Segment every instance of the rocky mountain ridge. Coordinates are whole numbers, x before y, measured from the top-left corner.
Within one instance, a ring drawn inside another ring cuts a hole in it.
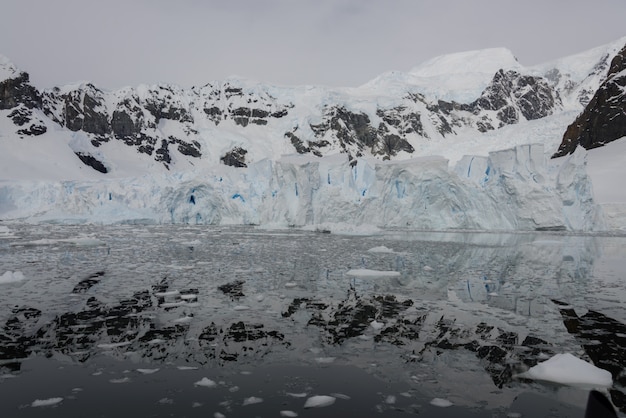
[[[567,129],[563,137],[563,141],[554,156],[558,157],[573,153],[578,145],[588,149],[596,148],[610,142],[626,136],[626,45],[619,53],[614,56],[607,73],[606,79],[600,86],[586,106],[584,110]]]
[[[464,132],[484,133],[524,121],[540,119],[562,111],[573,103],[579,106],[588,103],[603,79],[602,73],[614,55],[615,44],[605,48],[596,63],[588,63],[585,77],[568,73],[566,68],[554,67],[499,69],[478,97],[466,103],[431,98],[415,86],[408,85],[399,93],[395,91],[385,96],[364,87],[357,89],[327,89],[319,87],[277,87],[232,79],[190,89],[164,84],[106,91],[88,83],[39,91],[30,84],[28,74],[15,69],[1,72],[7,79],[0,81],[0,110],[10,111],[6,115],[15,124],[15,131],[6,134],[24,137],[38,137],[46,134],[51,126],[71,132],[74,138],[73,151],[82,162],[100,172],[107,173],[112,165],[101,150],[103,144],[117,141],[169,168],[183,162],[192,163],[207,159],[209,164],[224,164],[243,168],[251,162],[290,153],[309,154],[317,156],[346,153],[351,161],[364,156],[382,159],[406,158],[413,155],[419,144],[430,141],[446,141]],[[2,65],[11,66],[5,59]]]

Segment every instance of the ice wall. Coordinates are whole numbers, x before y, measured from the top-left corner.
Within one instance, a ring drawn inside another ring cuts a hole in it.
[[[427,157],[395,162],[363,159],[352,165],[345,156],[319,158],[288,156],[277,161],[263,160],[244,169],[221,167],[212,172],[185,173],[107,181],[25,182],[0,184],[0,218],[40,221],[107,223],[130,222],[209,224],[252,224],[294,226],[342,224],[441,230],[448,229],[515,230],[558,229],[582,231],[603,229],[603,222],[593,199],[583,154],[574,154],[558,166],[549,164],[542,145],[524,145],[512,149],[490,153],[488,157],[466,156],[451,170],[445,158]]]

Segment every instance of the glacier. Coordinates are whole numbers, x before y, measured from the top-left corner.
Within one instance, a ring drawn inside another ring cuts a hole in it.
[[[591,182],[586,170],[586,154],[583,150],[558,161],[547,159],[543,144],[529,144],[492,152],[485,156],[465,156],[453,166],[443,157],[419,157],[398,161],[382,161],[370,158],[359,158],[355,164],[342,154],[320,158],[297,155],[284,156],[276,160],[265,159],[243,168],[220,166],[193,172],[153,174],[141,177],[94,180],[65,180],[53,181],[29,180],[0,182],[0,219],[33,222],[89,223],[105,224],[120,223],[166,223],[233,225],[237,224],[282,227],[312,227],[330,231],[337,225],[350,225],[354,227],[401,228],[436,230],[458,229],[469,230],[546,230],[595,231],[604,229],[603,213],[594,202]]]

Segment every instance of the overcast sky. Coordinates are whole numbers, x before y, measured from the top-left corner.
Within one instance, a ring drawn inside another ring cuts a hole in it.
[[[608,43],[626,35],[626,0],[222,0],[1,0],[0,53],[30,74],[33,84],[41,88],[85,80],[107,89],[164,82],[190,87],[235,75],[271,83],[292,85],[313,84],[336,86],[358,86],[388,70],[406,71],[435,56],[447,53],[501,46],[509,48],[524,66],[548,61]]]

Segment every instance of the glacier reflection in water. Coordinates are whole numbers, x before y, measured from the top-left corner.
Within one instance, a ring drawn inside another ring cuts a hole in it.
[[[254,413],[276,415],[283,409],[299,413],[305,401],[288,394],[335,394],[334,413],[439,415],[445,411],[429,404],[434,397],[449,400],[466,415],[516,412],[529,413],[545,399],[564,417],[584,406],[585,390],[516,379],[514,375],[559,352],[571,352],[613,372],[615,384],[611,391],[612,401],[624,411],[624,337],[626,288],[622,276],[626,266],[625,238],[542,233],[495,234],[386,231],[370,236],[350,236],[290,230],[271,231],[240,227],[7,225],[0,230],[0,273],[21,271],[25,279],[0,284],[0,383],[3,409],[23,417],[38,413],[33,400],[62,398],[62,402],[45,408],[62,416],[81,415],[79,410],[96,401],[93,392],[99,393],[105,417],[118,414],[106,397],[133,393],[133,409],[159,415],[197,416],[216,413],[234,417],[259,407]],[[35,384],[51,374],[59,377],[68,387]],[[203,376],[216,383],[213,391],[198,392]],[[245,399],[265,399],[257,406]]]

